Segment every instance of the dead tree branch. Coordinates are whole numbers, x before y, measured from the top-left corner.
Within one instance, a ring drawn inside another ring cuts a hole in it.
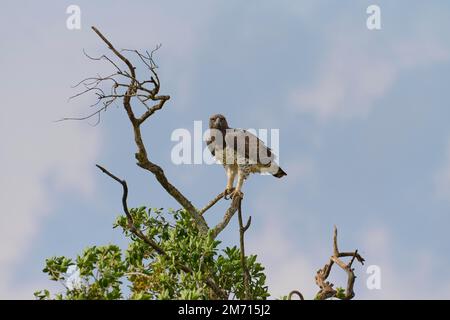
[[[138,166],[152,173],[160,184],[191,216],[200,232],[206,235],[209,229],[205,220],[192,204],[167,178],[162,168],[156,164],[150,161],[147,151],[142,138],[141,129],[141,125],[152,115],[158,110],[162,109],[164,105],[171,97],[167,95],[158,95],[160,88],[160,82],[156,70],[157,67],[153,60],[152,56],[154,51],[150,54],[144,55],[136,51],[134,51],[146,65],[151,74],[150,80],[139,81],[136,76],[135,67],[120,51],[116,49],[108,39],[96,28],[92,27],[93,31],[101,38],[116,57],[125,64],[128,70],[122,70],[117,63],[112,63],[118,70],[116,75],[128,79],[129,83],[124,85],[126,89],[125,93],[121,94],[116,93],[117,88],[121,86],[116,79],[113,85],[113,94],[108,97],[114,100],[121,97],[124,108],[131,123],[137,148],[135,156]],[[148,108],[141,116],[136,116],[131,104],[131,99],[135,97]],[[97,87],[105,79],[97,78],[95,84]],[[147,107],[146,101],[151,101],[156,102],[153,106]],[[104,99],[107,95],[100,95],[98,99]],[[110,62],[113,60],[108,58],[106,59]],[[146,85],[152,85],[151,89]],[[108,80],[113,77],[112,75]]]
[[[101,113],[106,111],[114,102],[121,101],[132,126],[135,144],[137,148],[135,155],[138,166],[153,174],[156,179],[169,195],[173,198],[189,213],[197,227],[202,234],[207,235],[210,230],[203,214],[225,196],[220,194],[199,211],[184,194],[169,181],[163,169],[158,165],[150,160],[141,132],[141,126],[156,112],[164,107],[170,96],[166,95],[160,95],[161,82],[157,72],[157,66],[153,59],[153,55],[162,46],[158,45],[150,52],[142,53],[136,50],[127,49],[119,51],[113,45],[95,26],[91,28],[99,36],[118,61],[105,55],[96,58],[84,53],[90,60],[105,60],[113,66],[115,72],[107,76],[98,75],[94,77],[87,77],[74,86],[83,86],[84,90],[72,97],[74,98],[89,92],[94,92],[98,100],[91,107],[100,106],[97,110],[84,117],[76,118],[64,118],[60,120],[85,120],[95,116],[98,117],[97,124],[100,120]],[[211,231],[211,235],[214,239],[227,225],[238,209],[238,201],[232,201],[223,218]],[[136,73],[136,68],[129,59],[124,55],[125,51],[135,54],[150,72],[148,79],[138,80]],[[138,115],[132,107],[133,98],[145,106],[145,111]],[[111,87],[108,92],[101,86],[106,83]],[[126,68],[121,68],[123,63]]]
[[[320,289],[316,296],[316,300],[323,300],[331,298],[336,298],[344,300],[349,300],[353,298],[355,294],[353,289],[356,276],[352,267],[352,265],[355,259],[363,265],[365,261],[356,249],[354,252],[339,252],[337,238],[337,229],[335,225],[334,229],[333,244],[333,254],[330,258],[329,262],[321,269],[318,270],[315,277],[316,283]],[[332,267],[335,263],[337,265],[346,272],[348,277],[347,286],[344,294],[340,295],[338,291],[332,287],[335,285],[326,280],[331,273]],[[341,260],[342,257],[352,257],[348,264]]]

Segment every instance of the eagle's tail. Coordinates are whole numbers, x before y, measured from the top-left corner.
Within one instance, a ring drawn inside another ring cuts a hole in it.
[[[282,167],[279,167],[276,173],[273,174],[273,176],[279,178],[283,178],[281,177],[288,175],[280,168]]]

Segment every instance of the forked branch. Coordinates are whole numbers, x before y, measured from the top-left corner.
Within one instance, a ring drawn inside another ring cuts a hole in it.
[[[318,270],[315,277],[316,283],[320,289],[316,296],[316,300],[323,300],[331,298],[336,298],[344,300],[349,300],[353,298],[355,294],[353,289],[356,276],[352,267],[352,265],[355,259],[363,265],[365,261],[356,249],[354,252],[340,252],[338,248],[337,235],[337,229],[335,225],[334,229],[333,244],[333,254],[330,258],[329,262],[325,264],[323,268]],[[334,284],[330,283],[327,279],[330,274],[334,264],[338,265],[343,270],[346,272],[348,277],[346,289],[344,293],[340,292],[334,288]],[[341,260],[344,257],[351,257],[351,260],[347,263]]]

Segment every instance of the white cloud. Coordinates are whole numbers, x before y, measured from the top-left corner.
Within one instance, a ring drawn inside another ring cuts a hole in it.
[[[289,102],[295,111],[303,113],[309,113],[322,121],[338,118],[345,119],[367,115],[374,106],[377,99],[381,98],[392,88],[400,73],[413,68],[425,66],[449,60],[449,51],[443,40],[439,41],[429,34],[417,34],[412,38],[394,39],[387,43],[379,42],[371,38],[369,33],[358,33],[348,34],[344,37],[333,38],[330,40],[323,59],[311,85],[299,87],[291,92]]]
[[[391,86],[395,78],[396,70],[385,61],[368,56],[361,52],[356,52],[350,53],[346,50],[351,49],[340,44],[336,47],[332,48],[329,55],[321,67],[319,74],[314,84],[306,88],[300,88],[292,93],[291,98],[298,111],[302,112],[311,113],[321,119],[328,119],[336,116],[345,118],[357,115],[362,115],[366,114],[375,99],[383,95],[387,89]]]

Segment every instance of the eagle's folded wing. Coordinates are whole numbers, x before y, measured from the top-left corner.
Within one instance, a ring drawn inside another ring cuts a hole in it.
[[[230,130],[227,130],[225,137],[225,144],[227,148],[231,148],[234,152],[238,159],[247,161],[251,164],[256,164],[260,166],[270,166],[274,160],[274,156],[270,149],[259,139],[254,135],[246,130],[240,129],[234,129]]]

